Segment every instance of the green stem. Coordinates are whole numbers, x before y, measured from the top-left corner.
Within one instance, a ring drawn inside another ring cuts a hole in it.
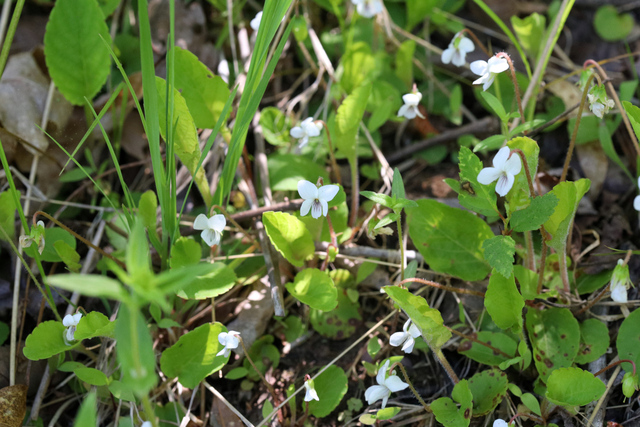
[[[436,282],[431,281],[419,278],[410,278],[403,280],[396,285],[401,286],[407,283],[414,282],[424,284],[435,288],[457,293],[464,294],[479,296],[484,298],[485,294],[483,292],[466,289],[445,285],[440,284]]]
[[[400,211],[398,215],[397,223],[398,235],[401,257],[401,281],[405,280],[405,254],[403,238],[403,231],[402,227],[401,218],[402,212]]]
[[[26,0],[18,0],[16,4],[8,30],[6,36],[5,40],[3,42],[2,50],[0,54],[0,77],[3,74],[7,61],[12,43],[17,27],[22,10]]]
[[[527,251],[527,258],[526,262],[527,264],[527,268],[532,271],[535,271],[535,255],[532,235],[532,231],[526,231],[524,234]]]
[[[564,292],[567,296],[570,292],[570,286],[568,273],[568,269],[566,259],[566,243],[565,241],[560,251],[558,251],[558,255],[560,272],[564,290]]]
[[[349,160],[351,170],[352,194],[351,212],[349,222],[349,227],[354,228],[357,217],[357,213],[359,206],[359,191],[358,170],[358,166],[357,155],[354,155],[352,159]]]
[[[517,103],[521,118],[524,122],[525,115],[524,117],[524,112],[522,107],[522,103],[519,86],[517,80],[515,72],[515,68],[510,57],[507,53],[503,52],[498,52],[495,56],[500,58],[504,58],[508,63],[510,69],[510,73],[511,77],[514,87]],[[526,130],[524,133],[527,134]]]
[[[417,392],[408,376],[406,371],[403,365],[399,362],[395,362],[388,371],[392,372],[395,367],[399,367],[402,373],[404,378],[415,397],[424,408],[426,412],[430,413],[432,412],[430,408]]]
[[[567,175],[570,162],[573,152],[581,119],[586,101],[588,92],[592,81],[595,75],[596,74],[592,74],[587,81],[584,88],[577,115],[576,120],[572,134],[569,147],[561,175],[560,182],[566,181],[566,175]]]
[[[342,185],[341,176],[337,162],[335,156],[333,148],[332,141],[330,134],[329,129],[327,125],[324,121],[320,120],[318,122],[322,123],[327,135],[328,142],[329,148],[329,153],[332,167],[336,181],[338,184]]]
[[[455,372],[440,349],[436,350],[432,348],[433,351],[438,361],[444,369],[451,380],[454,384],[458,384],[459,380]]]

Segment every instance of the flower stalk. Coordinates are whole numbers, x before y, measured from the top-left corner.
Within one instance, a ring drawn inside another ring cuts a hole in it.
[[[589,90],[591,84],[595,75],[596,74],[592,74],[589,78],[584,88],[577,115],[569,146],[565,160],[560,180],[560,182],[565,182],[570,162],[573,152],[581,119]]]
[[[515,72],[515,68],[512,61],[510,57],[507,53],[503,52],[498,52],[495,56],[499,58],[504,58],[509,63],[510,74],[514,87],[517,103],[521,118],[524,122],[525,119],[520,91]],[[525,136],[528,131],[524,131]]]

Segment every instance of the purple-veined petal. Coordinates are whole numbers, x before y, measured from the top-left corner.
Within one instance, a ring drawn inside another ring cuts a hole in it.
[[[329,184],[331,185],[325,185],[319,188],[318,191],[318,197],[320,200],[331,201],[336,196],[339,191],[339,186],[337,185],[333,185]]]
[[[499,178],[502,174],[501,170],[494,167],[488,167],[482,169],[478,175],[477,180],[480,184],[487,185],[491,184],[491,183]]]
[[[401,380],[398,376],[394,375],[392,375],[387,378],[384,385],[392,392],[395,392],[400,391],[405,389],[410,386],[409,385]]]
[[[210,228],[218,232],[218,233],[222,233],[226,224],[226,220],[225,216],[221,214],[219,214],[212,216],[208,221],[208,228]]]
[[[203,230],[207,228],[208,228],[208,218],[203,214],[199,214],[196,218],[194,222],[193,227],[195,230]]]
[[[306,199],[308,200],[304,200],[301,206],[300,213],[301,216],[304,216],[308,214],[314,201],[313,199]]]
[[[499,195],[503,197],[509,192],[513,185],[515,178],[512,174],[502,174],[498,180],[495,190]]]
[[[408,107],[405,113],[404,112],[404,117],[411,120],[412,118],[413,120],[416,116],[416,108],[413,106],[408,106]]]
[[[201,234],[201,238],[204,240],[207,245],[211,247],[218,244],[220,239],[220,235],[215,230],[209,229],[204,229]]]
[[[482,60],[479,60],[475,61],[470,64],[470,68],[473,73],[477,75],[483,76],[487,73],[488,69],[488,65],[486,61]],[[476,82],[473,83],[476,84]]]
[[[465,57],[465,53],[464,52],[456,51],[452,59],[452,63],[456,66],[461,67],[466,63]]]
[[[306,200],[310,199],[314,200],[314,199],[318,198],[318,189],[316,185],[306,180],[300,180],[298,183],[298,191],[301,197]]]
[[[319,201],[314,201],[311,208],[311,216],[315,219],[319,218],[323,213],[323,207],[320,202],[324,202],[325,204],[327,203],[323,201],[317,202]],[[328,210],[328,205],[327,208]]]
[[[493,166],[498,169],[505,170],[504,166],[506,162],[509,157],[510,152],[510,148],[506,146],[500,149],[496,154],[492,162]]]
[[[65,332],[66,339],[69,343],[70,342],[75,340],[74,335],[76,329],[75,326],[70,326],[72,327],[67,328]]]

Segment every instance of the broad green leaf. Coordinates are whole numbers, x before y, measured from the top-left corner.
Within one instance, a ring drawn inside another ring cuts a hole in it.
[[[83,427],[96,426],[97,424],[96,392],[90,392],[84,400],[76,416],[74,423],[74,427]]]
[[[264,138],[271,144],[277,146],[288,146],[291,140],[290,133],[291,126],[289,118],[279,109],[275,107],[265,107],[260,113],[260,118],[259,122],[261,127]]]
[[[590,185],[590,181],[586,179],[580,179],[579,181],[573,182],[562,182],[555,186],[552,191],[558,200],[558,204],[553,214],[544,225],[547,232],[551,234],[552,238],[548,243],[549,246],[557,250],[561,250],[565,246],[567,237],[572,224],[580,200],[589,189]]]
[[[356,139],[360,123],[363,117],[371,91],[371,84],[367,84],[355,88],[352,92],[342,103],[338,109],[336,118],[335,135],[332,135],[335,144],[335,148],[341,152],[347,159],[353,159],[356,155]]]
[[[580,324],[580,347],[574,362],[580,364],[584,364],[592,362],[596,360],[606,352],[610,342],[609,331],[604,322],[594,318],[587,319]]]
[[[106,82],[111,69],[109,51],[105,43],[110,45],[111,41],[103,13],[95,0],[58,0],[55,4],[49,18],[45,33],[44,44],[45,59],[48,71],[57,87],[67,100],[76,105],[86,105],[86,99],[90,102]]]
[[[340,64],[343,69],[342,76],[340,80],[340,84],[347,94],[351,94],[358,87],[367,81],[370,73],[375,69],[375,61],[368,43],[362,42],[357,42],[350,45],[342,57]],[[366,106],[366,100],[362,107]]]
[[[201,254],[202,252],[200,244],[191,238],[180,236],[175,242],[172,247],[170,261],[171,268],[178,268],[196,264],[200,262]]]
[[[535,272],[527,268],[522,265],[514,265],[514,272],[515,278],[520,287],[520,291],[522,296],[525,300],[530,300],[535,299],[538,295],[537,290],[539,275]]]
[[[58,227],[51,227],[49,228],[45,228],[44,234],[45,242],[45,247],[40,257],[41,261],[50,262],[59,262],[63,261],[56,251],[54,246],[55,242],[62,240],[73,249],[75,250],[76,246],[76,240],[70,233],[63,229]],[[25,249],[25,253],[33,258],[37,249],[37,244],[32,244],[31,246]]]
[[[503,122],[507,120],[507,114],[503,106],[499,100],[495,96],[488,92],[484,91],[480,92],[480,94],[487,103],[498,117]]]
[[[513,213],[510,219],[510,226],[514,231],[521,232],[536,230],[551,217],[558,203],[558,200],[554,193],[550,192],[542,196],[534,198],[529,206],[523,209],[513,212]]]
[[[576,279],[576,284],[577,290],[580,295],[585,294],[593,292],[601,288],[610,282],[613,270],[605,270],[601,272],[594,275],[587,274],[583,274]]]
[[[514,31],[524,50],[533,58],[537,58],[540,51],[544,44],[545,39],[546,21],[546,17],[537,13],[534,13],[522,19],[515,15],[511,16],[511,23],[514,29]]]
[[[487,217],[496,216],[498,209],[496,204],[497,196],[493,187],[478,183],[477,177],[483,167],[483,165],[479,158],[468,147],[461,147],[460,151],[458,155],[460,172],[460,179],[459,183],[450,179],[446,181],[457,193],[461,205],[469,209]]]
[[[523,164],[521,172],[515,176],[514,185],[507,195],[506,200],[508,203],[508,213],[509,215],[530,205],[532,196],[530,192],[526,171]],[[508,142],[509,149],[520,149],[523,153],[526,159],[528,168],[533,180],[537,172],[539,153],[539,147],[536,141],[527,137],[516,137]],[[522,160],[518,153],[513,152],[511,156],[518,156]]]
[[[515,282],[513,274],[508,278],[494,272],[491,276],[485,298],[485,306],[492,319],[497,326],[505,330],[514,327],[520,328],[522,325],[522,310],[524,306],[524,300],[517,288]]]
[[[490,348],[472,341],[465,340],[461,344],[458,351],[462,354],[477,362],[492,366],[497,366],[506,361],[516,356],[517,344],[512,338],[505,334],[501,333],[486,331],[479,331],[476,337],[480,342],[489,343],[493,347],[498,349],[509,355],[510,358],[495,352]]]
[[[149,190],[144,193],[141,196],[139,204],[139,214],[142,222],[146,229],[151,232],[155,232],[157,220],[156,214],[158,205],[156,194],[151,190]]]
[[[63,337],[66,331],[66,329],[61,322],[53,320],[40,323],[31,333],[27,338],[23,352],[24,356],[28,359],[33,360],[45,359],[68,350],[73,347],[66,344]]]
[[[386,286],[382,288],[402,310],[404,310],[421,332],[421,337],[435,350],[441,347],[451,338],[451,333],[443,326],[443,320],[439,311],[430,307],[424,298],[411,294],[408,290],[395,286]]]
[[[139,310],[132,311],[128,304],[121,304],[115,326],[116,348],[117,360],[121,367],[123,385],[129,390],[139,397],[146,395],[156,384],[158,379],[155,371],[156,361],[152,338],[144,318]]]
[[[174,83],[176,88],[181,94],[185,101],[197,128],[204,128],[213,129],[222,113],[225,104],[230,95],[228,86],[221,77],[213,74],[193,53],[176,46],[175,50],[174,65],[175,79]]]
[[[526,316],[526,325],[533,351],[534,362],[540,376],[541,381],[546,382],[552,372],[557,369],[571,366],[578,352],[580,341],[580,328],[578,322],[570,311],[565,308],[550,308],[543,311],[529,309]]]
[[[320,418],[329,415],[340,403],[342,399],[347,392],[348,388],[348,380],[346,375],[340,367],[331,364],[324,372],[314,379],[314,386],[319,398],[319,401],[312,400],[309,404],[309,412],[314,416]]]
[[[173,87],[173,115],[170,119],[173,124],[173,148],[175,153],[181,161],[193,175],[196,171],[201,156],[201,152],[195,124],[184,98],[178,89]],[[156,85],[158,97],[158,107],[160,132],[164,141],[168,140],[166,133],[167,125],[167,82],[160,77],[156,77]],[[207,206],[211,206],[212,198],[208,182],[204,173],[204,168],[199,168],[197,173],[193,178]]]
[[[291,214],[280,212],[265,212],[262,217],[265,230],[275,248],[281,253],[283,257],[296,267],[301,267],[305,260],[309,259],[315,251],[314,243],[312,238],[304,223]]]
[[[110,15],[114,13],[120,3],[120,0],[98,0],[98,2],[99,6],[105,17],[109,17]]]
[[[221,332],[227,332],[226,328],[220,323],[212,324],[208,323],[198,327],[184,335],[171,347],[163,351],[160,361],[161,369],[170,378],[178,377],[181,384],[187,388],[194,389],[207,376],[221,369],[227,362],[229,357],[215,355],[225,347],[219,343],[218,336]]]
[[[406,0],[406,17],[407,19],[405,27],[406,31],[411,31],[416,25],[420,23],[432,13],[434,7],[441,6],[441,2],[433,0]]]
[[[447,397],[442,397],[431,403],[430,407],[434,414],[438,422],[447,427],[468,427],[472,415],[473,397],[469,385],[468,380],[463,379],[454,386],[452,393],[453,400]],[[459,409],[455,402],[461,403]]]
[[[353,299],[349,298],[349,291],[355,292],[356,297],[359,294],[353,289],[342,289],[334,276],[331,277],[338,288],[338,293],[337,298],[338,304],[336,308],[328,312],[312,309],[310,311],[309,319],[313,329],[323,336],[335,340],[341,340],[351,337],[357,330],[356,326],[362,321],[362,317],[360,313],[360,306],[357,298]]]
[[[640,328],[637,326],[640,325],[640,310],[636,309],[623,321],[619,329],[616,343],[619,359],[627,359],[631,360],[635,363],[636,367],[640,367]],[[631,364],[626,362],[622,364],[622,368],[627,372],[632,372],[632,368]]]
[[[211,271],[195,278],[188,284],[178,291],[177,294],[180,298],[187,299],[196,299],[200,300],[215,297],[225,293],[232,288],[235,284],[237,277],[233,269],[220,262],[211,265]]]
[[[71,291],[76,291],[86,296],[101,297],[118,300],[125,300],[127,297],[127,293],[121,284],[116,280],[104,276],[96,275],[66,274],[49,276],[47,280],[52,285],[59,288]]]
[[[53,243],[54,249],[58,255],[67,267],[71,272],[78,273],[82,265],[79,263],[80,259],[80,255],[68,244],[64,240],[59,240]]]
[[[358,268],[356,276],[356,284],[360,283],[376,270],[378,264],[373,262],[368,261],[364,261]],[[410,277],[416,277],[414,276],[407,276]],[[405,271],[406,273],[406,268]]]
[[[397,117],[397,112],[403,103],[400,91],[392,84],[384,80],[377,79],[375,85],[373,85],[366,110],[371,114],[366,124],[368,129],[372,134],[389,120]]]
[[[109,381],[107,377],[103,372],[99,370],[94,368],[83,367],[74,370],[74,372],[79,379],[94,386],[101,386],[108,385]]]
[[[619,13],[614,5],[604,4],[598,8],[595,14],[593,24],[597,34],[604,40],[610,42],[619,41],[625,39],[630,33],[634,25],[634,20],[632,15],[628,13]]]
[[[484,256],[490,266],[503,276],[507,278],[511,277],[513,270],[513,266],[515,251],[515,241],[509,236],[498,235],[484,241],[482,246],[484,251]]]
[[[15,232],[15,217],[16,209],[15,205],[14,200],[9,191],[5,191],[0,194],[0,225],[10,240],[14,238]],[[0,240],[6,240],[4,233],[0,233]]]
[[[115,398],[126,401],[135,403],[136,400],[134,395],[129,388],[125,386],[122,382],[117,380],[112,380],[109,384],[108,388]]]
[[[388,420],[396,416],[401,410],[401,408],[397,407],[386,407],[386,408],[378,410],[375,417],[378,421]]]
[[[497,369],[490,369],[475,374],[468,380],[470,389],[473,396],[473,416],[481,416],[489,413],[502,401],[507,391],[508,379],[505,373]]]
[[[409,228],[409,235],[431,269],[441,273],[449,274],[465,280],[473,281],[484,279],[491,269],[484,259],[482,244],[485,240],[494,236],[489,226],[481,219],[466,211],[449,207],[434,200],[424,200],[417,200],[418,208],[407,208]]]
[[[114,338],[114,334],[115,322],[110,321],[105,315],[99,312],[93,311],[82,317],[77,326],[73,337],[77,340],[80,340],[92,338],[100,336],[105,337]]]
[[[549,377],[547,384],[547,389],[546,396],[553,404],[564,406],[583,406],[600,398],[606,389],[605,384],[591,373],[575,367],[568,367],[554,370]]]
[[[327,273],[313,268],[308,268],[301,271],[297,274],[293,283],[287,283],[286,288],[295,298],[315,309],[325,311],[333,310],[337,305],[337,291],[332,279],[328,275]]]
[[[325,183],[329,183],[329,177],[325,169],[313,161],[306,157],[293,154],[274,154],[269,157],[267,162],[269,171],[269,175],[272,191],[295,191],[297,196],[297,186],[299,181],[303,179],[315,183],[319,177],[322,177]]]

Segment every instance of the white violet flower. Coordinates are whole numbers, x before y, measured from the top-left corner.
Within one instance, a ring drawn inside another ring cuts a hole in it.
[[[505,421],[501,419],[496,419],[493,424],[493,427],[508,427],[509,424]]]
[[[414,92],[403,95],[403,100],[404,104],[399,110],[397,114],[398,117],[402,116],[408,119],[413,119],[417,116],[424,119],[426,117],[420,113],[419,108],[419,104],[422,98],[422,94],[419,92]]]
[[[255,16],[250,22],[250,26],[254,31],[258,31],[263,13],[264,12],[260,11]]]
[[[636,196],[634,199],[633,206],[635,210],[640,211],[640,196]],[[640,189],[640,176],[638,179],[638,186]]]
[[[308,117],[308,118],[301,122],[300,126],[293,127],[290,131],[290,135],[295,138],[300,140],[299,144],[299,148],[301,148],[307,144],[310,137],[315,137],[319,136],[322,129],[322,123],[320,122],[316,123],[312,117]]]
[[[71,342],[75,341],[74,335],[76,330],[76,327],[82,317],[82,313],[77,313],[73,315],[68,314],[64,317],[62,323],[67,329],[65,330],[64,337],[65,342],[67,345],[71,345]]]
[[[466,54],[475,50],[475,46],[471,40],[459,32],[454,37],[447,48],[442,53],[441,59],[444,64],[452,63],[454,65],[460,67],[465,65],[466,61]]]
[[[405,383],[397,376],[392,374],[387,377],[387,372],[390,362],[388,359],[380,369],[376,377],[376,379],[379,385],[375,385],[368,388],[365,392],[365,398],[370,405],[379,400],[382,399],[381,409],[384,409],[391,393],[401,391],[410,386],[406,383]]]
[[[232,349],[236,349],[240,342],[240,333],[235,331],[231,331],[227,332],[222,332],[218,335],[218,339],[219,343],[225,347],[215,355],[220,356],[228,357]]]
[[[491,184],[493,181],[498,180],[495,190],[500,196],[504,196],[509,192],[513,185],[515,180],[515,176],[520,172],[522,167],[520,157],[514,153],[510,158],[510,148],[505,146],[499,150],[493,160],[493,167],[483,168],[478,175],[477,179],[480,184],[487,185]]]
[[[210,218],[208,218],[203,214],[199,214],[194,221],[193,228],[196,230],[202,230],[201,237],[210,247],[219,244],[224,228],[226,225],[226,219],[224,215],[220,214],[214,215]]]
[[[602,119],[605,114],[612,108],[615,107],[615,102],[605,96],[599,97],[596,95],[592,95],[590,92],[588,95],[589,107],[593,114],[598,117]]]
[[[332,200],[335,197],[339,190],[339,185],[324,185],[319,188],[314,184],[305,180],[298,181],[298,191],[300,195],[304,200],[301,206],[300,213],[301,216],[305,216],[311,209],[311,215],[315,220],[321,216],[327,216],[328,212],[328,202]]]
[[[149,421],[144,421],[141,425],[140,427],[152,427],[152,423]]]
[[[475,61],[470,64],[470,68],[473,73],[482,76],[473,82],[473,84],[483,84],[483,90],[485,91],[490,87],[494,80],[496,75],[509,69],[509,65],[506,59],[495,56],[493,56],[488,61],[480,60]]]
[[[389,341],[392,346],[396,347],[402,345],[401,350],[407,353],[411,353],[413,349],[415,342],[415,338],[421,336],[420,330],[411,322],[411,319],[408,319],[405,323],[403,327],[403,332],[396,332],[392,334]]]
[[[315,389],[313,380],[309,379],[310,380],[305,381],[304,386],[306,392],[305,393],[304,401],[307,402],[314,400],[319,401],[319,398]]]
[[[41,227],[38,240],[38,250],[39,254],[42,254],[45,247],[44,230],[45,226],[43,221],[38,221],[35,228],[31,230],[30,235],[24,235],[20,236],[19,240],[19,244],[22,249],[29,248],[35,240],[34,235],[37,235],[36,228]]]
[[[356,5],[357,11],[360,15],[366,18],[371,18],[383,11],[383,0],[351,0],[354,5]]]
[[[615,268],[614,268],[610,284],[611,299],[616,302],[621,303],[625,303],[628,301],[627,296],[627,290],[631,284],[629,276],[629,268],[627,264],[626,266],[621,258]]]

